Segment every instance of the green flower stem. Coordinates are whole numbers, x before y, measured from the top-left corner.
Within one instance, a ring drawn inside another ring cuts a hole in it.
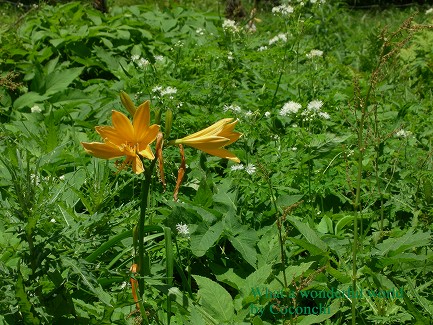
[[[138,227],[138,262],[139,274],[140,276],[138,280],[139,284],[139,288],[140,298],[144,292],[144,276],[150,276],[150,264],[149,257],[147,253],[144,249],[144,228],[146,221],[146,214],[148,199],[149,192],[153,170],[157,159],[156,157],[151,163],[149,167],[145,169],[144,175],[144,179],[142,180],[141,189],[140,217]]]

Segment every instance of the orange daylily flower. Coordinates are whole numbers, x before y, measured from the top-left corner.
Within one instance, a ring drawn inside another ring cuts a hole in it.
[[[154,160],[154,155],[149,145],[155,140],[159,131],[159,125],[154,124],[150,126],[150,102],[146,101],[138,107],[134,114],[132,123],[123,113],[113,110],[112,113],[112,120],[113,126],[96,126],[97,133],[103,138],[104,142],[93,142],[89,143],[85,142],[81,143],[86,151],[90,154],[96,157],[106,159],[119,158],[117,157],[126,156],[126,160],[123,163],[120,168],[121,169],[126,165],[132,164],[133,173],[139,174],[143,172],[144,168],[140,157]]]
[[[225,158],[238,163],[241,161],[234,154],[223,148],[238,140],[242,134],[237,132],[233,132],[235,126],[238,122],[238,119],[232,122],[233,118],[226,118],[215,123],[207,128],[183,138],[172,141],[173,144],[185,144],[207,153],[221,158]]]

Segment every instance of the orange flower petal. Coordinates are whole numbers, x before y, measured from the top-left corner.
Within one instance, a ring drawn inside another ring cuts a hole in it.
[[[139,142],[144,141],[142,140],[145,136],[150,124],[150,101],[146,101],[138,107],[136,112],[134,115],[133,120],[134,136],[138,143]]]
[[[139,152],[138,152],[142,157],[152,160],[155,158],[153,153],[150,147],[151,146],[147,146],[147,148]]]
[[[125,142],[125,141],[114,127],[110,126],[98,126],[95,128],[97,132],[104,140],[120,146],[121,145]]]
[[[123,151],[120,150],[120,148],[114,145],[109,143],[105,143],[93,142],[91,143],[81,142],[82,145],[87,152],[92,155],[98,158],[108,159],[120,157],[124,155]]]
[[[150,143],[154,142],[158,134],[160,128],[159,125],[153,124],[155,125],[151,125],[147,130],[146,133],[143,134],[143,138],[139,141],[137,139],[139,150],[141,150],[141,148],[147,147]]]
[[[130,121],[123,113],[113,110],[112,113],[112,119],[113,125],[117,132],[121,135],[123,139],[130,142],[134,142],[134,130],[133,126]]]

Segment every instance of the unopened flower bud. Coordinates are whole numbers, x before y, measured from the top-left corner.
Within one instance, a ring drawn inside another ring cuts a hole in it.
[[[171,131],[173,119],[173,114],[172,110],[168,109],[165,114],[165,138],[167,138],[168,140]]]
[[[129,96],[126,92],[122,91],[120,93],[121,101],[123,105],[133,117],[135,113],[136,112],[136,108],[134,104]]]

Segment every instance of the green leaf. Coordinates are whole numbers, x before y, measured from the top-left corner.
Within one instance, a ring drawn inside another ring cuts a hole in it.
[[[255,248],[258,238],[254,230],[248,230],[242,227],[243,231],[242,231],[237,235],[228,237],[233,246],[237,251],[241,253],[242,257],[252,266],[255,268],[257,267],[256,263],[257,259],[257,252]]]
[[[344,217],[340,219],[337,223],[335,227],[335,235],[341,234],[340,233],[346,225],[352,222],[354,218],[354,216],[344,216]]]
[[[280,250],[277,226],[275,225],[269,227],[269,228],[261,238],[257,245],[259,249],[260,253],[257,257],[258,259],[258,267],[268,264],[272,265],[280,256]]]
[[[309,315],[304,317],[301,321],[297,322],[297,324],[302,325],[318,324],[321,323],[330,318],[336,313],[340,310],[340,301],[336,299],[335,299],[331,305],[327,306],[325,306],[325,313],[317,315]]]
[[[318,250],[315,250],[315,255],[318,251],[323,253],[328,249],[328,245],[322,240],[320,238],[317,234],[315,230],[311,229],[309,225],[298,220],[292,216],[288,215],[286,218],[305,238],[308,242],[310,244]]]
[[[19,268],[18,268],[17,273],[17,279],[15,287],[16,291],[16,297],[18,301],[19,309],[23,316],[24,324],[36,324],[34,325],[41,324],[39,320],[33,313],[33,307],[27,296],[24,282],[23,277]],[[19,263],[18,266],[19,267]]]
[[[76,67],[78,68],[73,68],[59,71],[55,71],[47,75],[45,82],[45,95],[48,96],[60,91],[65,90],[83,71],[84,67]]]
[[[35,92],[29,92],[17,98],[14,103],[13,106],[15,109],[19,109],[25,107],[30,107],[37,103],[43,102],[45,100],[49,98],[49,96],[45,95],[41,95]]]
[[[84,283],[93,294],[102,302],[108,306],[112,307],[112,298],[109,293],[103,290],[103,289],[99,284],[94,282],[90,274],[82,268],[78,262],[68,258],[63,257],[62,260],[65,266],[69,267],[77,274],[81,277]]]
[[[278,197],[276,201],[277,206],[283,208],[291,206],[296,203],[300,201],[302,199],[303,195],[282,195]]]
[[[199,288],[197,295],[200,305],[213,317],[220,323],[229,323],[233,320],[234,316],[234,308],[233,301],[229,293],[219,284],[205,277],[193,275],[193,277],[197,283]]]
[[[372,250],[372,255],[385,256],[392,256],[400,253],[406,250],[411,248],[420,247],[428,245],[431,239],[430,232],[420,232],[413,234],[412,230],[408,230],[406,234],[401,237],[397,238],[389,238],[385,240],[381,243],[377,245],[375,249]]]
[[[204,255],[210,247],[212,247],[222,234],[223,230],[223,222],[217,222],[217,223],[208,228],[202,223],[198,227],[191,237],[191,249],[194,255],[199,257]]]

